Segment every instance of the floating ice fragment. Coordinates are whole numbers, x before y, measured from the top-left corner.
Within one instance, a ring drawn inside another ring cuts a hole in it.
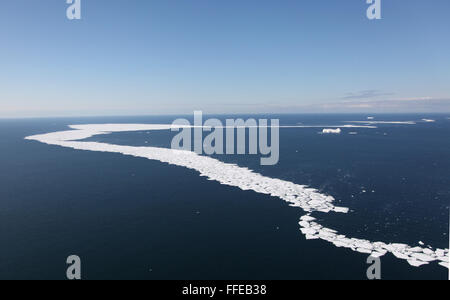
[[[340,213],[345,213],[345,214],[349,212],[349,208],[341,207],[334,207],[334,211]]]
[[[382,254],[384,253],[376,252],[372,252],[370,256],[374,258],[378,258],[383,256],[387,253]]]
[[[333,243],[336,247],[341,248],[343,247],[348,248],[348,245],[350,245],[340,240],[336,240],[334,241],[333,242]]]
[[[372,251],[364,248],[358,248],[355,250],[361,253],[370,254],[372,253]]]
[[[405,259],[407,260],[411,258],[409,256],[399,252],[395,252],[394,250],[393,255],[396,257],[400,259]]]
[[[447,262],[440,262],[439,265],[440,265],[448,269],[449,269],[449,263]]]
[[[314,229],[310,228],[302,228],[301,231],[304,235],[313,235],[317,233],[318,232]]]
[[[336,128],[338,129],[323,129],[322,133],[325,134],[340,134],[342,132],[340,128]]]
[[[419,247],[413,247],[415,248],[410,248],[409,251],[414,252],[422,252],[423,250],[423,248]]]
[[[426,262],[410,259],[411,260],[407,260],[410,265],[416,267],[420,267],[420,266],[429,264],[430,263]]]
[[[306,234],[306,239],[309,240],[315,240],[319,239],[319,237],[315,235],[310,235]]]
[[[423,249],[423,253],[429,255],[435,255],[435,252],[430,249]]]
[[[436,259],[428,255],[421,253],[415,253],[411,254],[411,256],[418,260],[425,262],[429,262],[437,260]]]
[[[302,221],[309,222],[316,220],[316,219],[308,215],[304,216],[303,216],[300,218]]]
[[[309,228],[310,227],[310,223],[303,221],[302,221],[298,224],[302,227],[305,228]]]

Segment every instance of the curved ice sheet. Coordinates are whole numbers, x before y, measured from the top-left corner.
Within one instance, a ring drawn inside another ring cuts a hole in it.
[[[340,213],[349,213],[349,208],[339,207],[334,205],[335,200],[332,196],[321,194],[317,190],[290,182],[274,178],[266,177],[251,170],[231,164],[224,163],[212,158],[198,155],[194,152],[152,147],[140,147],[113,145],[104,143],[79,141],[96,135],[116,132],[137,131],[168,130],[174,127],[180,128],[185,126],[181,126],[150,124],[99,124],[95,125],[74,125],[70,126],[73,130],[57,132],[26,137],[27,140],[35,140],[46,144],[66,147],[81,150],[119,153],[137,157],[142,157],[199,171],[200,175],[223,184],[277,197],[287,202],[292,206],[301,208],[309,214],[302,216],[299,223],[301,232],[309,239],[320,239],[331,243],[338,247],[348,248],[354,251],[378,257],[391,253],[396,257],[406,261],[411,265],[417,267],[433,262],[437,262],[442,266],[449,268],[449,249],[435,249],[419,247],[412,247],[405,244],[391,244],[347,237],[332,229],[321,226],[310,213],[317,212],[327,213],[331,212]]]

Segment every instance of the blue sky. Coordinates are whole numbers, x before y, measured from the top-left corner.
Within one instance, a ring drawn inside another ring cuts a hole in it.
[[[66,0],[12,0],[2,2],[0,9],[0,117],[160,114],[190,113],[194,110],[202,110],[207,113],[324,112],[450,112],[450,17],[450,0],[382,0],[382,20],[369,21],[366,17],[366,0],[270,0],[82,0],[82,20],[69,21],[66,17]]]

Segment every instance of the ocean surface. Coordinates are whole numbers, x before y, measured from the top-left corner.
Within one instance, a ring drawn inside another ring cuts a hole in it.
[[[67,256],[78,255],[82,259],[82,279],[366,279],[367,255],[340,248],[321,240],[306,240],[299,230],[299,218],[306,213],[274,197],[223,185],[200,176],[196,171],[155,161],[112,153],[82,151],[25,140],[27,136],[65,130],[68,125],[116,123],[169,124],[181,117],[192,120],[192,116],[162,116],[158,117],[121,117],[0,120],[0,279],[66,279]],[[448,115],[391,115],[373,115],[371,122],[395,122],[370,124],[377,128],[343,128],[341,134],[320,134],[322,127],[280,128],[280,162],[273,166],[260,166],[259,155],[215,155],[216,159],[248,168],[263,175],[309,186],[336,199],[336,205],[350,208],[349,214],[313,213],[319,223],[352,237],[392,243],[403,243],[449,249],[450,162],[450,120]],[[417,268],[389,254],[381,258],[383,279],[448,279],[448,269],[433,263]],[[218,118],[280,118],[280,125],[337,127],[345,124],[364,125],[350,121],[368,122],[368,115],[309,115],[203,116]],[[94,136],[86,140],[119,145],[169,147],[175,131],[137,131]]]

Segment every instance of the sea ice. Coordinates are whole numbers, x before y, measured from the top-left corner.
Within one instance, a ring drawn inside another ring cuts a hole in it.
[[[423,265],[427,265],[429,263],[427,262],[420,261],[416,260],[411,260],[413,259],[409,260],[408,259],[408,263],[412,266],[417,267],[419,267]]]
[[[80,141],[93,136],[116,132],[166,130],[173,128],[181,128],[189,126],[149,124],[96,124],[92,125],[74,125],[70,126],[73,130],[62,131],[26,137],[27,140],[34,140],[45,144],[61,146],[80,150],[119,153],[126,155],[145,158],[198,171],[199,175],[218,182],[222,184],[273,196],[288,202],[290,206],[302,208],[308,215],[302,216],[299,223],[301,232],[310,240],[320,239],[332,243],[338,247],[342,247],[377,257],[384,255],[389,252],[398,258],[406,260],[413,266],[420,266],[436,260],[442,266],[448,268],[448,249],[439,249],[435,250],[417,247],[412,248],[405,244],[388,244],[381,242],[373,242],[361,239],[348,238],[332,229],[321,226],[309,213],[322,212],[348,213],[350,209],[335,206],[333,197],[320,193],[316,190],[303,185],[264,176],[246,168],[231,164],[224,163],[216,159],[187,151],[153,147],[138,147],[117,145],[95,142],[86,142]],[[341,133],[341,128],[336,129],[325,129],[323,133]],[[414,122],[374,122],[373,124],[385,123],[394,124],[410,124]],[[369,127],[367,126],[345,125],[344,127]]]
[[[335,129],[323,129],[322,133],[325,134],[339,134],[343,131],[339,128]]]

